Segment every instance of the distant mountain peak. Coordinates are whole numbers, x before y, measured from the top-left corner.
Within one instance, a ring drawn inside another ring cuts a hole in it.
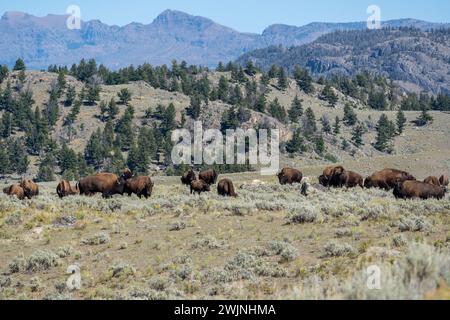
[[[203,22],[214,23],[212,20],[203,17],[191,15],[187,13],[180,11],[168,9],[159,14],[153,22],[153,24],[160,25],[165,25],[178,24],[189,21]]]

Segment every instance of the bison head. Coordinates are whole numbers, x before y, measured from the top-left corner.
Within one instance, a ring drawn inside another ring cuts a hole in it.
[[[327,187],[329,186],[329,181],[327,177],[323,175],[322,175],[320,176],[319,177],[319,182],[322,186]]]

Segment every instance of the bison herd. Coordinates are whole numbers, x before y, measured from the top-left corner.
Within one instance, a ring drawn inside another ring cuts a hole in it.
[[[428,177],[423,182],[417,181],[415,177],[404,171],[393,169],[385,169],[375,173],[365,179],[358,173],[346,170],[343,166],[332,166],[324,169],[323,173],[318,179],[321,186],[327,188],[333,187],[338,188],[380,188],[388,191],[393,190],[394,197],[404,199],[427,199],[431,198],[440,199],[444,198],[449,182],[448,175],[443,175],[439,178],[435,177]],[[147,198],[152,195],[154,184],[149,176],[134,176],[127,168],[120,176],[110,173],[101,173],[83,178],[74,187],[65,179],[58,184],[56,191],[60,198],[78,194],[89,196],[99,193],[105,198],[109,198],[117,194],[121,195],[126,194],[130,196],[135,193],[139,198],[143,197]],[[200,172],[197,177],[196,173],[191,169],[181,176],[181,183],[190,187],[190,194],[211,192],[211,185],[217,184],[218,176],[217,172],[211,169]],[[16,197],[21,200],[39,195],[39,186],[30,180],[22,180],[19,184],[8,187],[3,190],[5,194]],[[301,171],[291,168],[283,168],[277,175],[280,185],[301,184],[304,176]],[[229,197],[237,197],[233,182],[229,179],[221,179],[217,185],[217,192],[220,196]],[[307,197],[308,183],[303,183],[300,192]]]
[[[363,188],[380,188],[388,191],[393,190],[394,197],[405,199],[427,199],[432,198],[439,199],[443,199],[448,188],[449,180],[448,175],[443,175],[439,178],[435,177],[428,177],[423,182],[417,181],[415,177],[407,172],[395,169],[385,169],[375,173],[365,179],[360,174],[347,170],[342,166],[332,166],[325,169],[320,177],[319,175],[319,184],[325,187],[350,188],[360,187]],[[278,173],[278,177],[280,184],[286,184],[301,183],[302,179],[302,173],[298,170],[290,168],[285,168]],[[302,193],[306,191],[302,186]]]

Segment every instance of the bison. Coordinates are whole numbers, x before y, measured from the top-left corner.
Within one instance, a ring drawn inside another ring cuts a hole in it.
[[[232,181],[228,179],[223,179],[219,181],[217,189],[219,195],[224,196],[233,197],[237,197],[234,186]]]
[[[384,170],[377,172],[366,178],[364,185],[367,188],[379,188],[387,190],[390,190],[394,188],[398,182],[402,182],[412,180],[416,180],[414,176],[406,172],[395,169],[384,169]]]
[[[190,189],[191,194],[195,193],[196,191],[199,195],[200,194],[203,192],[209,192],[211,191],[210,186],[211,185],[201,179],[199,180],[195,180],[191,182]]]
[[[449,179],[448,175],[442,175],[439,180],[439,181],[441,185],[441,186],[448,187],[449,183]]]
[[[127,180],[126,181],[124,187],[124,193],[128,194],[128,196],[131,196],[131,194],[136,194],[140,199],[143,195],[146,199],[152,195],[152,192],[154,185],[150,177],[144,176],[137,176],[139,177],[134,177]]]
[[[117,175],[109,173],[99,173],[93,176],[89,176],[79,181],[78,183],[80,194],[90,196],[96,193],[102,193],[103,198],[108,198],[116,194],[124,194],[124,186],[126,181],[130,173],[126,172],[120,176],[120,179]]]
[[[199,173],[199,179],[204,181],[205,182],[209,185],[215,184],[217,180],[218,176],[217,172],[213,169],[208,169],[210,170],[206,170]]]
[[[191,182],[197,179],[197,177],[194,171],[192,169],[185,173],[184,173],[182,177],[181,176],[181,181],[183,185],[187,185],[190,186]]]
[[[440,186],[441,184],[438,178],[434,176],[430,176],[430,177],[425,178],[423,182],[429,184],[435,185],[436,186]]]
[[[298,183],[301,183],[303,176],[302,172],[296,169],[290,168],[283,168],[277,175],[280,184],[282,185]]]
[[[432,184],[417,181],[413,180],[407,180],[403,182],[397,182],[394,188],[393,194],[396,198],[407,199],[414,199],[414,198],[426,200],[431,198],[442,199],[445,197],[445,188],[441,186],[437,186]]]
[[[352,171],[350,171],[344,170],[342,173],[332,178],[332,183],[336,182],[338,187],[354,188],[360,186],[362,189],[364,186],[364,181],[363,177],[359,174]]]
[[[39,195],[39,188],[37,184],[36,184],[31,180],[22,180],[20,184],[20,187],[23,188],[25,196],[26,197],[29,199],[30,199]]]
[[[323,173],[319,178],[319,183],[324,186],[326,187],[333,186],[337,186],[341,183],[339,177],[345,170],[343,166],[331,166],[324,169]]]
[[[8,195],[17,197],[17,199],[22,200],[25,198],[25,192],[23,188],[19,185],[11,185],[11,186],[4,189],[3,192]]]
[[[69,181],[65,180],[62,180],[58,185],[56,190],[58,195],[61,199],[68,196],[75,195],[79,194],[79,190],[78,185],[74,187],[71,186]]]

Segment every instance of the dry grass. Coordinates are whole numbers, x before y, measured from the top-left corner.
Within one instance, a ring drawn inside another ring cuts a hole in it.
[[[188,189],[178,184],[177,178],[156,178],[154,197],[147,200],[119,196],[109,200],[76,196],[59,200],[54,192],[55,184],[43,184],[41,196],[32,200],[19,201],[0,194],[0,272],[0,298],[55,299],[190,299],[209,298],[218,299],[301,298],[386,299],[403,298],[419,299],[444,295],[443,285],[449,286],[448,264],[450,243],[450,200],[398,201],[389,193],[379,190],[313,190],[308,198],[301,196],[299,186],[278,186],[274,177],[263,178],[267,185],[250,186],[251,174],[229,175],[238,186],[245,184],[236,199],[223,198],[213,193],[191,196]],[[383,271],[382,291],[368,291],[361,270],[372,264],[378,264]],[[82,290],[70,291],[65,287],[67,267],[73,264],[81,266]]]

